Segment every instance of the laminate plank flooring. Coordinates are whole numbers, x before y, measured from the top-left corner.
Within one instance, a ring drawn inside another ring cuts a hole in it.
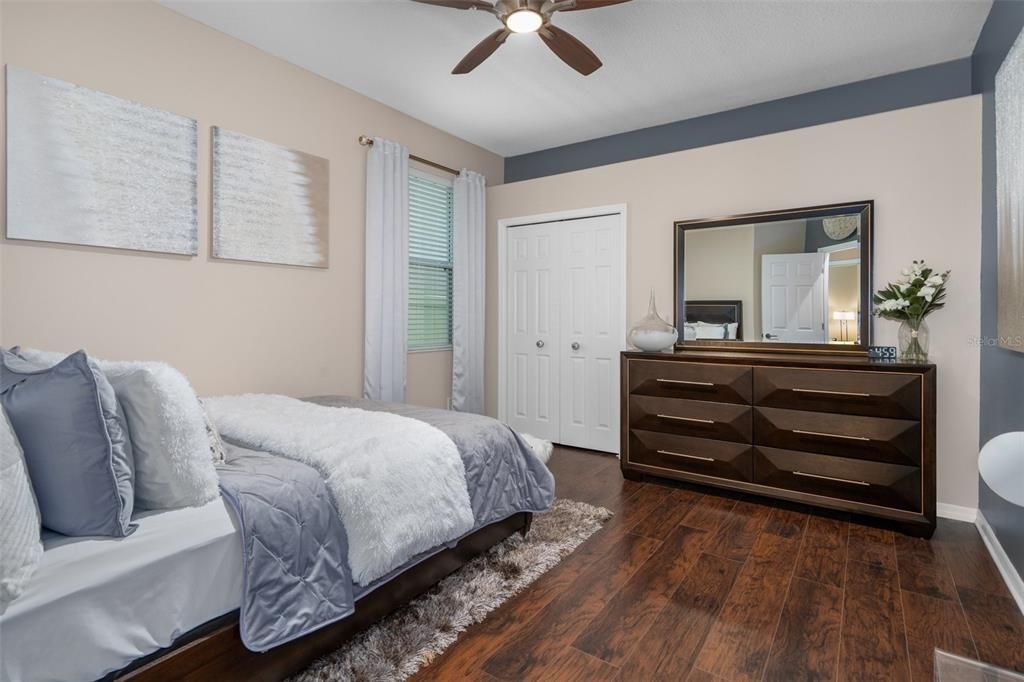
[[[780,682],[787,682],[799,680],[829,680],[836,677],[842,614],[843,590],[801,578],[794,577],[790,585],[788,594],[772,647],[764,679]]]
[[[764,667],[785,600],[799,545],[797,540],[765,532],[758,536],[750,556],[738,576],[695,662],[697,668],[728,680],[760,680],[764,671]]]
[[[855,560],[848,560],[846,568],[843,617],[838,678],[842,680],[891,680],[895,682],[905,682],[911,679],[908,658],[906,628],[896,571],[879,565]]]
[[[632,576],[615,597],[608,601],[602,610],[573,643],[576,648],[614,665],[620,664],[641,638],[645,635],[651,624],[701,555],[702,548],[708,532],[677,525],[655,554]]]
[[[623,480],[616,458],[557,446],[550,462],[560,496],[610,508],[616,515],[571,555],[466,633],[446,652],[418,673],[415,680],[616,680],[620,682],[655,680],[729,681],[734,680],[931,680],[934,646],[1024,672],[1024,621],[973,525],[941,519],[932,540],[915,539],[846,519],[752,497],[675,484]]]
[[[849,523],[829,518],[813,516],[808,519],[808,526],[797,562],[795,577],[811,580],[835,587],[843,587],[846,569],[849,529]]]

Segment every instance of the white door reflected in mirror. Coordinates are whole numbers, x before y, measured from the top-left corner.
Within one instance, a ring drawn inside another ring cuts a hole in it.
[[[829,253],[791,253],[783,254],[762,255],[762,277],[761,289],[762,297],[762,330],[765,341],[783,343],[827,343],[826,325],[828,302]]]

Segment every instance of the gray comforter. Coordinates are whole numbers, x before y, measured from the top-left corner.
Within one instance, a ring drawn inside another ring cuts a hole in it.
[[[235,513],[242,535],[244,566],[243,592],[240,610],[240,636],[247,648],[254,651],[265,651],[351,614],[354,609],[353,585],[347,564],[348,546],[346,533],[326,486],[318,472],[305,464],[229,444],[226,448],[226,462],[217,466],[222,494]]]
[[[438,547],[422,554],[365,588],[353,584],[347,561],[348,551],[347,535],[320,473],[300,462],[229,445],[228,459],[219,469],[222,492],[236,513],[241,531],[245,563],[244,591],[240,613],[242,642],[253,651],[265,651],[350,615],[356,601],[402,572],[446,547]],[[336,396],[309,398],[317,404],[390,412],[429,423],[448,435],[456,445],[465,466],[467,485],[474,516],[474,530],[521,512],[540,512],[549,508],[554,498],[554,478],[523,440],[508,427],[490,417]]]

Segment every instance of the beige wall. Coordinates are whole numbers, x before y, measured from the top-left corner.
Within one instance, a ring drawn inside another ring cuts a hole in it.
[[[938,494],[940,503],[976,507],[979,380],[979,352],[968,339],[979,334],[980,253],[981,101],[975,96],[782,133],[491,188],[489,192],[488,295],[488,410],[494,415],[497,405],[498,300],[495,226],[497,219],[619,203],[628,203],[628,299],[630,321],[643,316],[648,290],[654,286],[660,301],[672,300],[672,221],[865,199],[877,201],[876,286],[894,278],[913,258],[925,258],[939,268],[952,267],[954,275],[946,308],[930,319],[933,359],[938,365]],[[895,345],[897,324],[880,320],[875,336],[876,344]]]
[[[754,278],[754,272],[750,265],[755,243],[755,225],[741,225],[699,230],[688,230],[685,234],[684,253],[685,261],[683,271],[685,275],[684,289],[687,300],[741,300],[743,307],[743,330],[752,330],[754,299],[760,290]],[[672,320],[675,314],[669,298],[668,306],[662,314],[666,319]]]
[[[829,276],[829,314],[828,318],[830,338],[842,339],[842,326],[840,322],[832,319],[832,313],[836,311],[847,311],[858,312],[860,304],[859,295],[860,265],[839,265],[830,267]],[[829,257],[832,262],[847,260],[859,260],[860,254],[859,249],[849,249],[842,251],[832,252]],[[847,321],[847,339],[855,341],[857,337],[858,320]]]
[[[759,224],[755,226],[755,233],[752,271],[755,284],[755,294],[750,314],[751,324],[745,324],[745,341],[761,341],[763,333],[762,306],[762,290],[763,256],[803,252],[806,235],[806,220],[797,220]]]
[[[201,394],[262,390],[297,395],[329,392],[359,394],[362,382],[365,151],[355,140],[362,133],[398,139],[417,154],[453,167],[469,167],[485,174],[491,183],[501,183],[504,165],[501,158],[173,12],[150,2],[3,2],[1,11],[4,62],[197,119],[200,126],[199,174],[200,254],[192,258],[158,256],[134,252],[7,241],[3,246],[0,291],[3,320],[1,342],[67,350],[83,347],[101,357],[164,359],[186,372]],[[330,269],[324,270],[209,260],[210,128],[214,124],[330,159]],[[409,398],[439,406],[448,402],[451,353],[412,354],[409,365]]]
[[[4,224],[6,217],[6,112],[6,69],[0,68],[0,92],[5,93],[0,99],[0,224]],[[3,288],[3,275],[4,251],[3,230],[0,230],[0,344],[4,336],[5,322]],[[4,24],[2,2],[0,2],[0,67],[2,66]]]

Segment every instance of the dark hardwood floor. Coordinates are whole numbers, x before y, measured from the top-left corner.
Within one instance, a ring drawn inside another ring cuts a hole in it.
[[[798,507],[666,484],[622,480],[616,458],[558,447],[550,460],[560,496],[610,508],[617,515],[565,560],[468,632],[414,679],[529,680],[931,680],[934,647],[1024,672],[1024,621],[973,525],[941,519],[935,536],[929,541],[854,523],[843,517],[814,515]]]

